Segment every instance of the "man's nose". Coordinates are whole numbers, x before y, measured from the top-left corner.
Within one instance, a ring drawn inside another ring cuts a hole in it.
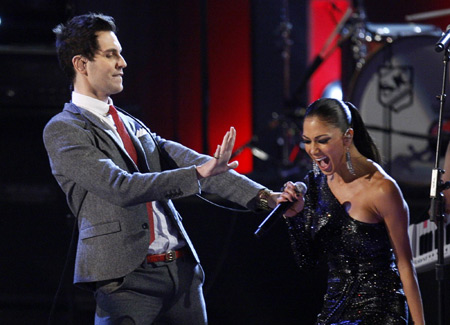
[[[120,68],[126,68],[127,66],[127,64],[123,56],[121,55],[120,54],[120,58],[117,65]]]

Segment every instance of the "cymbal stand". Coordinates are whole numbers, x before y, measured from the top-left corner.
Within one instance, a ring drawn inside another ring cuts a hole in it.
[[[285,106],[289,101],[291,84],[290,71],[291,47],[293,44],[291,37],[292,23],[290,22],[289,11],[289,0],[283,0],[281,10],[281,20],[279,28],[282,41],[282,48],[281,55],[283,63],[283,100]],[[289,157],[290,151],[295,144],[294,137],[295,139],[295,127],[293,128],[293,122],[283,114],[281,116],[277,114],[271,114],[280,122],[281,130],[281,135],[276,142],[281,146],[281,162],[282,166],[289,166],[290,162]]]
[[[366,37],[369,33],[366,27],[367,17],[364,5],[362,0],[357,0],[352,2],[355,9],[353,16],[353,21],[354,29],[351,37],[353,58],[356,63],[356,69],[359,70],[364,66],[366,58],[368,53]]]

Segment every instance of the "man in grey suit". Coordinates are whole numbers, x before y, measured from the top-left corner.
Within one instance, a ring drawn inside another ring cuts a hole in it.
[[[166,140],[152,133],[137,119],[115,108],[110,96],[122,91],[123,70],[127,65],[121,54],[121,46],[115,32],[116,28],[113,18],[96,13],[73,17],[66,25],[62,24],[56,27],[58,57],[62,68],[73,83],[72,101],[45,126],[43,137],[53,174],[66,195],[69,207],[77,219],[79,232],[75,268],[74,283],[93,290],[97,304],[95,319],[97,324],[151,324],[156,321],[174,324],[207,324],[207,318],[202,290],[203,273],[196,253],[171,200],[204,192],[214,193],[255,211],[274,207],[279,193],[274,193],[233,170],[238,162],[229,163],[236,135],[234,128],[230,128],[212,157],[200,154],[178,143]]]

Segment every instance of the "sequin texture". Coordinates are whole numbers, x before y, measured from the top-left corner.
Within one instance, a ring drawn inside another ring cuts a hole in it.
[[[297,264],[303,269],[314,267],[320,258],[324,258],[328,265],[328,284],[322,310],[317,319],[317,325],[354,325],[382,325],[407,324],[408,310],[405,297],[386,228],[384,223],[373,224],[361,222],[350,217],[328,187],[326,176],[322,174],[315,176],[312,172],[307,175],[308,190],[305,196],[305,207],[302,213],[295,217],[287,219],[291,244]]]

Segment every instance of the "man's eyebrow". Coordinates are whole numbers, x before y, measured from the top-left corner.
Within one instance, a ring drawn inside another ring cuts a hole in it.
[[[118,53],[122,52],[114,48],[110,48],[112,49],[100,50],[102,49],[97,50],[102,53]]]

